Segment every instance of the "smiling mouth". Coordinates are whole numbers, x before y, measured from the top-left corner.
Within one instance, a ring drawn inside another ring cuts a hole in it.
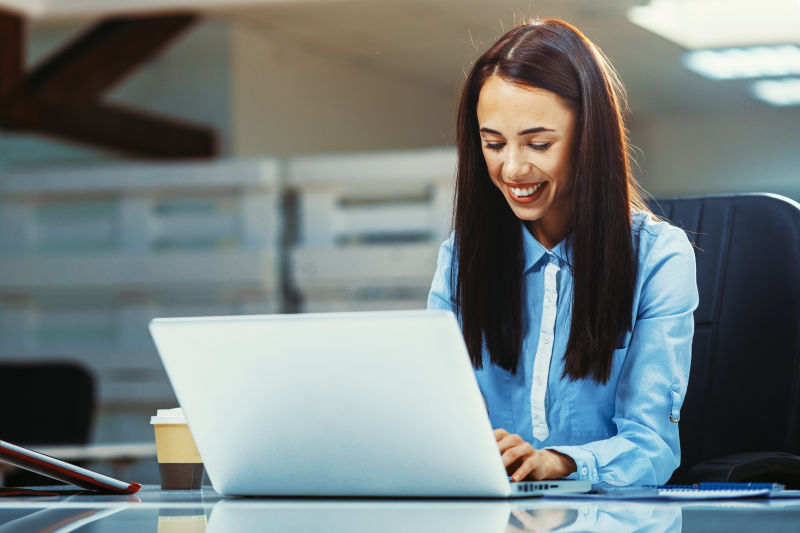
[[[506,187],[512,199],[519,203],[530,203],[541,197],[541,192],[547,183],[544,181],[535,184],[519,187],[506,184]]]

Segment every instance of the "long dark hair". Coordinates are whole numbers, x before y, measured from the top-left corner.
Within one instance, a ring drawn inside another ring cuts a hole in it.
[[[576,137],[573,155],[573,206],[568,237],[573,253],[572,273],[574,280],[571,328],[565,354],[564,376],[573,379],[591,378],[603,384],[609,377],[613,355],[619,335],[631,329],[633,297],[636,273],[631,234],[630,208],[645,209],[631,172],[627,136],[623,123],[624,91],[617,75],[601,51],[576,28],[560,20],[550,19],[519,25],[508,32],[476,61],[463,86],[459,103],[457,127],[458,166],[456,188],[454,273],[456,309],[461,318],[464,338],[474,367],[481,369],[483,342],[493,363],[515,374],[519,358],[523,333],[522,314],[522,227],[501,193],[492,183],[482,153],[476,109],[480,90],[490,76],[497,75],[506,81],[554,92],[576,115]]]

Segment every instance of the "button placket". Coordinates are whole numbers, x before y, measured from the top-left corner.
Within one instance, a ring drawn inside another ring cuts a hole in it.
[[[545,440],[549,435],[549,428],[546,421],[545,400],[554,335],[554,328],[556,315],[557,285],[557,274],[560,270],[559,266],[554,263],[555,259],[551,255],[551,261],[546,265],[544,275],[544,296],[542,306],[542,315],[538,345],[533,367],[533,383],[531,393],[531,411],[534,437],[539,440]]]

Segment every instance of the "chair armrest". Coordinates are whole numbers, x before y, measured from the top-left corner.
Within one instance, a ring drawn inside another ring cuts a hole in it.
[[[758,481],[783,483],[787,488],[800,488],[800,456],[782,452],[748,452],[734,454],[712,459],[694,466],[688,472],[687,477],[692,482],[754,482]]]

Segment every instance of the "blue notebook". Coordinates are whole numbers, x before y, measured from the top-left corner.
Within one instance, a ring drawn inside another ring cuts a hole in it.
[[[583,495],[570,495],[574,498],[625,499],[688,500],[699,500],[745,498],[761,498],[780,497],[785,493],[795,493],[799,491],[785,491],[783,485],[775,483],[700,483],[691,485],[670,485],[623,487],[599,486],[591,493]],[[791,497],[797,497],[797,494],[785,495]]]

